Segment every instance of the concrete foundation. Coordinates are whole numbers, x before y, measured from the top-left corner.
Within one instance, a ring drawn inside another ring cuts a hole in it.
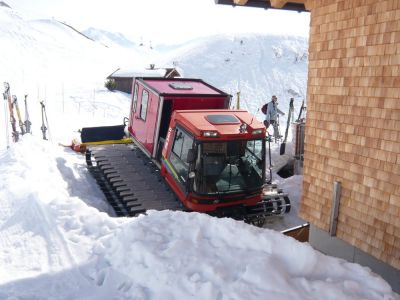
[[[325,254],[336,257],[368,267],[375,273],[378,274],[388,282],[396,293],[400,293],[400,271],[362,251],[346,242],[343,241],[335,237],[331,237],[328,232],[326,232],[310,224],[309,242],[314,248]]]

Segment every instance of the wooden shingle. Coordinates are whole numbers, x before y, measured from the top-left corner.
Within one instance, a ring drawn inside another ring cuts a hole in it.
[[[309,55],[308,110],[305,144],[304,182],[300,216],[323,230],[328,231],[333,182],[338,179],[342,184],[342,191],[337,236],[347,242],[395,267],[400,267],[400,154],[400,1],[393,0],[377,1],[356,0],[352,1],[334,0],[312,1]]]

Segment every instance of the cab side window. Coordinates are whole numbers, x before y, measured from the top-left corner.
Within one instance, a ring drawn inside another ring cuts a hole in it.
[[[176,171],[179,177],[179,180],[185,182],[187,178],[189,167],[187,160],[189,149],[192,149],[193,145],[193,138],[184,131],[179,128],[176,128],[174,142],[172,146],[172,150],[169,158],[172,165]]]

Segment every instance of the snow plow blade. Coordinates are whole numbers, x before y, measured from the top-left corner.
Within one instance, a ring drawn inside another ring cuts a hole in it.
[[[219,209],[209,214],[219,217],[229,217],[233,218],[237,220],[242,220],[248,223],[259,227],[263,226],[267,217],[272,216],[276,216],[283,215],[290,212],[291,207],[290,200],[287,193],[283,193],[282,190],[277,188],[277,185],[267,185],[264,189],[262,199],[262,201],[252,206],[247,206],[239,205],[241,206],[224,207],[223,209]]]
[[[88,142],[82,143],[80,144],[86,146],[95,145],[99,145],[116,144],[128,144],[133,143],[133,139],[131,138],[122,138],[124,139],[116,140],[105,140],[94,142]]]
[[[276,215],[283,215],[290,212],[291,207],[290,200],[287,193],[283,193],[282,189],[278,189],[276,185],[271,184],[265,187],[263,193],[262,201],[256,205],[247,208],[247,212],[246,221],[253,224],[257,226],[263,226],[266,217]]]
[[[90,127],[82,128],[81,133],[81,142],[84,143],[88,143],[108,141],[117,140],[121,140],[125,138],[125,125],[116,125],[112,126]]]

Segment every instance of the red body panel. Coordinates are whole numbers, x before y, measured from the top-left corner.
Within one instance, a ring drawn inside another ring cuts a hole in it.
[[[171,113],[176,110],[209,109],[223,109],[228,107],[230,96],[200,80],[194,79],[167,79],[161,78],[157,79],[137,78],[133,85],[133,90],[136,82],[138,86],[138,94],[135,112],[130,111],[128,130],[135,140],[141,144],[148,155],[152,156],[154,149],[157,145],[155,140],[158,135],[157,128],[157,124],[159,120],[161,105],[163,101],[172,101]],[[149,95],[147,106],[146,120],[140,119],[140,110],[142,103],[142,97],[143,91],[147,91]],[[170,87],[171,83],[189,84],[194,89],[188,90],[184,90],[174,89]],[[132,96],[131,109],[133,106],[133,92]]]
[[[186,207],[194,211],[203,212],[210,212],[214,211],[219,208],[232,206],[236,205],[253,206],[261,201],[261,188],[260,192],[256,195],[250,198],[246,198],[246,195],[242,195],[241,200],[235,200],[229,201],[229,198],[225,198],[226,203],[210,204],[202,204],[196,203],[197,199],[204,199],[206,198],[197,196],[190,193],[183,201],[181,200]],[[216,197],[209,197],[210,200],[216,199]]]
[[[195,98],[185,97],[177,97],[179,96],[172,97],[171,96],[164,98],[167,100],[172,100],[173,104],[173,111],[180,110],[186,110],[209,109],[222,109],[226,108],[224,99],[220,97],[211,97],[203,98],[199,97]]]
[[[147,107],[146,120],[142,120],[139,115],[140,113],[141,97],[139,96],[137,100],[137,108],[135,113],[131,111],[129,127],[129,130],[132,136],[136,138],[148,152],[150,154],[152,153],[154,145],[154,134],[157,121],[157,117],[159,102],[160,100],[158,96],[152,93],[149,93],[148,105]],[[139,85],[138,95],[142,95],[143,90],[144,90],[143,86]]]
[[[201,196],[191,193],[185,194],[180,185],[176,180],[172,173],[168,171],[165,162],[161,166],[161,173],[164,178],[174,192],[185,207],[191,210],[201,212],[210,212],[214,211],[219,208],[232,206],[237,205],[251,206],[256,204],[261,201],[262,190],[261,187],[259,192],[252,196],[241,194],[243,195],[234,195],[232,201],[228,197],[224,197],[224,202],[220,203],[206,204],[198,204],[199,200],[208,200],[213,201],[217,200],[217,197],[213,197]]]

